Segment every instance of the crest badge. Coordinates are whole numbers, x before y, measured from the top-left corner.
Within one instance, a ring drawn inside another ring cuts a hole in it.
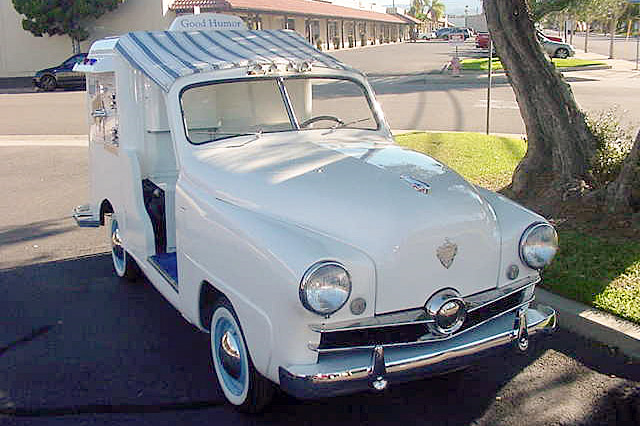
[[[437,248],[436,253],[437,257],[443,266],[448,269],[452,264],[454,260],[458,250],[458,246],[446,238],[444,244]]]

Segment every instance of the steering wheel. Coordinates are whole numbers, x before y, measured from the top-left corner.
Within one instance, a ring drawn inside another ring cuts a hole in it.
[[[312,117],[299,124],[301,128],[305,128],[314,123],[318,121],[324,121],[324,120],[337,122],[336,123],[339,125],[344,125],[345,123],[340,119],[334,116],[326,115],[322,115],[318,116]]]

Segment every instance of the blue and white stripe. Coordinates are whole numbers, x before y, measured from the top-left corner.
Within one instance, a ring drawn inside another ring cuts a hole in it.
[[[253,62],[264,63],[272,63],[308,61],[316,65],[336,69],[347,69],[348,67],[329,55],[320,52],[297,33],[289,30],[241,31],[202,31],[182,32],[162,31],[146,32],[142,31],[129,33],[120,37],[115,47],[132,66],[141,71],[167,92],[177,78],[200,72],[246,66]]]

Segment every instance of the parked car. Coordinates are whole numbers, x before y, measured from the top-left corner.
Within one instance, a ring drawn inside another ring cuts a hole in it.
[[[437,31],[436,29],[436,38],[441,39],[443,39],[445,36],[447,34],[454,29],[452,28],[454,27],[447,27],[443,28],[439,28]]]
[[[562,38],[554,36],[549,35],[544,33],[540,30],[536,30],[536,32],[538,36],[542,36],[547,38],[550,40],[558,42],[564,42],[564,40]]]
[[[431,32],[419,33],[417,38],[420,39],[425,40],[429,40],[437,38],[436,33],[432,31]]]
[[[570,44],[562,42],[554,41],[550,39],[540,32],[536,33],[537,38],[541,45],[544,51],[552,58],[566,58],[575,55],[575,50]]]
[[[94,42],[87,61],[75,68],[87,73],[87,115],[91,124],[89,134],[89,203],[73,210],[79,226],[106,226],[115,275],[134,280],[141,272],[187,321],[210,336],[209,348],[219,385],[228,401],[242,411],[257,412],[268,403],[276,386],[299,398],[327,397],[368,390],[381,391],[391,385],[457,370],[487,355],[505,356],[507,350],[525,351],[534,335],[552,331],[557,324],[554,309],[534,303],[534,287],[541,282],[540,271],[552,261],[558,247],[555,229],[542,217],[500,195],[466,182],[459,174],[432,157],[397,145],[365,75],[316,49],[296,32],[286,30],[248,31],[240,18],[204,14],[179,16],[166,32],[135,32]],[[196,348],[175,348],[186,358]],[[195,30],[214,22],[218,30]]]
[[[450,28],[442,29],[447,31],[442,31],[438,36],[438,38],[442,39],[447,40],[450,38],[451,34],[463,34],[465,40],[470,37],[471,33],[469,29],[465,28],[455,27],[450,27]]]
[[[85,85],[85,74],[73,71],[75,65],[83,62],[88,53],[81,53],[71,56],[59,65],[54,67],[44,69],[37,72],[33,78],[33,85],[38,88],[48,91],[53,91],[58,88],[69,87],[76,87]]]
[[[476,48],[488,49],[489,48],[490,40],[490,34],[487,32],[478,32],[476,36]]]

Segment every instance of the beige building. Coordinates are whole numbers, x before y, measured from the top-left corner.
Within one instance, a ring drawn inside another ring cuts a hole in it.
[[[92,24],[90,39],[81,43],[81,50],[86,52],[94,40],[138,30],[166,30],[177,14],[212,12],[232,14],[242,17],[250,28],[269,29],[289,28],[297,31],[322,50],[400,41],[408,38],[415,23],[401,15],[350,8],[316,0],[136,0],[123,2],[115,11],[106,14]],[[21,28],[22,17],[14,10],[11,0],[2,0],[0,4],[0,77],[13,77],[32,76],[36,70],[57,65],[72,54],[72,41],[68,36],[36,37]]]

